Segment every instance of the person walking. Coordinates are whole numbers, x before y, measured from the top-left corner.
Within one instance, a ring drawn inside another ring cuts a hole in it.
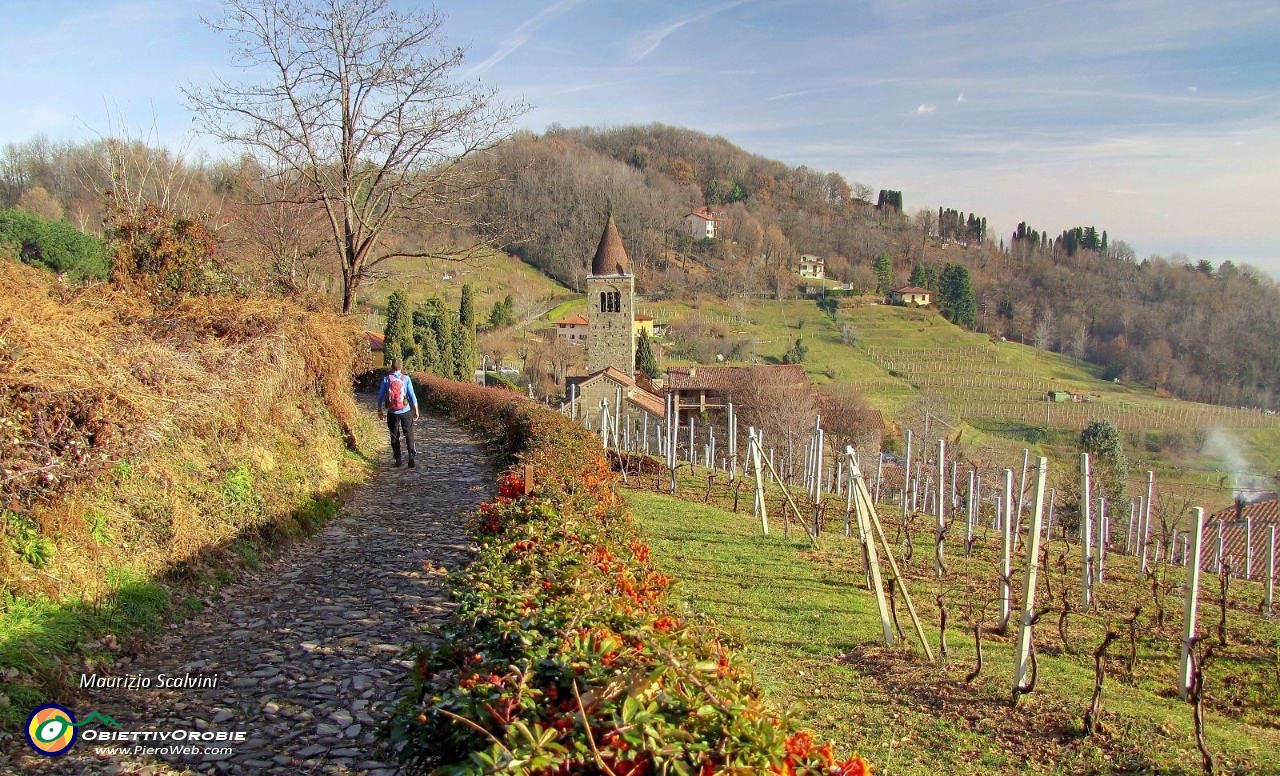
[[[413,435],[414,425],[420,414],[416,397],[410,377],[402,372],[403,364],[401,359],[395,359],[393,363],[393,372],[382,379],[376,400],[379,419],[386,417],[394,459],[394,465],[399,468],[402,462],[400,438],[403,433],[408,456],[408,468],[415,468],[416,449]]]

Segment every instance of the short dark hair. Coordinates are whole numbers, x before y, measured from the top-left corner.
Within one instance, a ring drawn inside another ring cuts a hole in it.
[[[395,358],[392,363],[393,371],[400,371],[403,367],[403,360],[400,358]]]

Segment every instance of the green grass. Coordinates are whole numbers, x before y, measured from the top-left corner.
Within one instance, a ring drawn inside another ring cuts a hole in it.
[[[517,258],[494,251],[486,251],[462,261],[451,261],[443,259],[392,259],[379,269],[386,271],[387,276],[363,286],[357,300],[363,309],[372,311],[379,321],[387,299],[394,290],[405,289],[413,304],[434,296],[443,298],[456,309],[464,283],[473,287],[477,314],[481,320],[486,320],[492,306],[510,293],[518,299],[523,295],[541,303],[573,292]],[[367,322],[366,325],[381,330],[381,322]]]
[[[1125,640],[1114,645],[1103,697],[1103,735],[1095,742],[1081,738],[1081,719],[1093,685],[1092,651],[1109,616],[1070,618],[1071,654],[1064,651],[1052,623],[1038,625],[1039,686],[1015,711],[1008,702],[1014,649],[1009,638],[991,637],[984,642],[986,668],[972,687],[960,681],[974,662],[972,633],[966,633],[967,605],[981,601],[995,579],[990,558],[951,559],[952,577],[944,591],[950,612],[950,663],[944,670],[924,663],[922,653],[883,648],[873,596],[864,589],[856,544],[829,531],[822,536],[824,550],[813,552],[798,529],[785,539],[779,515],[771,515],[772,534],[765,538],[753,518],[645,492],[628,492],[633,510],[658,564],[679,579],[674,594],[699,615],[708,615],[742,641],[763,688],[782,706],[845,749],[857,749],[884,774],[1148,772],[1198,774],[1200,762],[1193,742],[1190,708],[1169,695],[1175,673],[1176,632],[1145,627],[1139,642],[1139,669],[1130,680],[1119,667],[1128,651]],[[1207,671],[1207,696],[1218,703],[1207,712],[1209,743],[1225,772],[1280,773],[1280,666],[1268,639],[1280,640],[1276,622],[1244,617],[1233,609],[1233,639],[1250,640]],[[915,602],[936,652],[938,639],[937,582],[932,580],[929,537],[918,536],[916,569],[908,573]],[[1113,580],[1104,585],[1104,611],[1122,611],[1142,589],[1125,581],[1127,558],[1114,557]],[[1202,628],[1211,628],[1217,611],[1207,603],[1210,576],[1202,596]],[[1259,586],[1240,583],[1237,593],[1249,602]],[[1179,603],[1169,600],[1170,620],[1178,620]],[[899,605],[904,628],[910,629],[904,606]]]

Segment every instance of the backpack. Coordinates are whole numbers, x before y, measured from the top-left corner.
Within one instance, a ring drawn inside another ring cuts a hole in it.
[[[405,409],[408,405],[406,395],[405,384],[408,378],[402,375],[398,377],[394,375],[388,375],[389,387],[387,402],[389,409],[393,412],[398,412]]]

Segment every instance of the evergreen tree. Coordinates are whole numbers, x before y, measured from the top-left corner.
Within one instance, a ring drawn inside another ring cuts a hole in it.
[[[944,268],[939,285],[939,307],[943,315],[951,322],[971,328],[975,325],[976,311],[976,304],[969,271],[964,265],[957,263],[948,263]]]
[[[661,373],[657,360],[653,353],[647,331],[642,329],[637,340],[635,361],[638,370],[652,379],[659,377]]]
[[[888,253],[882,252],[875,259],[873,267],[874,272],[877,279],[877,293],[887,293],[891,288],[893,282],[892,275],[893,270],[891,258]]]
[[[489,317],[489,322],[492,327],[499,328],[515,325],[514,308],[514,299],[509,293],[503,300],[496,302],[491,310]]]
[[[404,290],[395,290],[389,298],[386,309],[386,323],[384,329],[384,360],[389,367],[395,358],[403,358],[407,369],[420,368],[408,363],[415,352],[413,325],[409,311],[408,295]]]
[[[924,270],[923,265],[919,263],[914,263],[909,279],[909,285],[920,287],[924,287]]]
[[[436,348],[434,362],[431,368],[432,373],[452,380],[456,374],[457,365],[454,344],[454,324],[452,312],[446,308],[442,300],[433,297],[424,304],[424,316],[435,340]]]
[[[455,328],[454,354],[455,362],[455,379],[462,381],[473,381],[477,361],[476,326],[473,292],[470,284],[464,284],[460,303],[458,324]]]
[[[1104,419],[1097,419],[1090,422],[1082,432],[1079,438],[1079,447],[1081,452],[1090,453],[1092,478],[1099,483],[1093,495],[1104,496],[1112,503],[1121,503],[1125,499],[1128,473],[1127,461],[1123,448],[1120,431],[1111,421]]]
[[[792,348],[785,353],[783,359],[783,364],[799,364],[804,362],[807,356],[808,348],[803,342],[803,338],[798,338],[795,342]]]

